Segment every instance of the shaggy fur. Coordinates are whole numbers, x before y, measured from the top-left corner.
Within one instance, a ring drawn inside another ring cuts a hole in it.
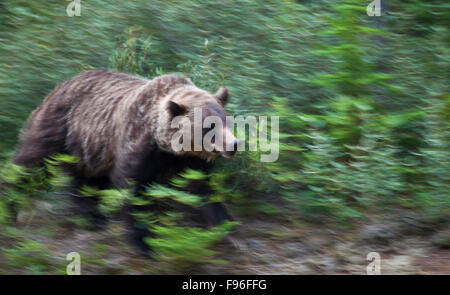
[[[217,153],[206,152],[176,153],[171,150],[170,139],[175,131],[170,126],[170,122],[175,115],[173,106],[190,119],[194,107],[202,108],[205,116],[214,114],[224,119],[226,114],[222,107],[229,95],[226,88],[222,88],[214,95],[198,88],[189,80],[181,75],[169,74],[149,80],[124,74],[106,71],[88,71],[58,86],[31,115],[27,125],[22,134],[20,144],[14,160],[16,164],[31,167],[42,166],[45,158],[56,153],[65,153],[78,157],[81,161],[73,171],[78,187],[84,184],[95,185],[102,188],[110,183],[119,188],[129,188],[131,180],[134,184],[136,193],[147,183],[155,182],[166,183],[170,177],[186,168],[208,170],[211,166],[210,160],[214,158]],[[228,216],[221,204],[210,204],[201,209],[207,223],[218,224]],[[189,189],[194,193],[206,195],[211,192],[210,188],[204,183]],[[146,246],[140,241],[144,233],[140,232],[135,238],[142,248]],[[89,208],[90,213],[97,214],[94,208]],[[224,134],[231,134],[228,130]]]

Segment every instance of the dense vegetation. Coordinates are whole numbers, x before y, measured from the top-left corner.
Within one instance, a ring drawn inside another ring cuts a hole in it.
[[[122,1],[100,0],[82,1],[81,17],[67,17],[65,1],[31,1],[5,0],[0,3],[0,155],[3,161],[3,181],[17,186],[3,189],[0,210],[2,222],[6,222],[8,201],[19,200],[23,206],[30,206],[30,196],[48,198],[66,183],[58,165],[59,161],[77,161],[64,155],[48,161],[50,176],[38,171],[30,172],[8,164],[20,129],[31,112],[56,85],[86,69],[107,68],[151,78],[166,72],[184,72],[200,87],[214,91],[221,85],[227,85],[234,96],[227,109],[234,115],[275,115],[280,117],[280,159],[273,163],[260,163],[259,152],[243,152],[231,162],[219,160],[210,180],[217,192],[214,198],[227,201],[235,213],[250,216],[268,215],[286,220],[307,220],[313,223],[335,223],[347,226],[372,214],[407,209],[419,212],[430,220],[448,219],[450,212],[449,183],[450,151],[449,32],[450,9],[447,1],[383,1],[382,17],[368,17],[365,12],[367,3],[355,0],[331,1],[181,1],[154,0]],[[209,262],[214,253],[207,248],[229,230],[230,226],[208,230],[189,228],[192,240],[180,239],[186,232],[177,222],[180,212],[170,212],[158,228],[161,239],[149,241],[167,260]],[[193,206],[199,205],[196,198],[165,187],[149,187],[148,198],[168,198]],[[118,211],[127,202],[134,202],[128,192],[110,191],[94,192],[105,198],[104,210]],[[18,250],[33,246],[31,242],[20,240],[17,248],[9,249],[6,255],[14,263],[23,258]],[[194,171],[188,171],[174,182],[180,184],[203,177]],[[14,227],[6,227],[2,234],[11,238],[19,236]],[[29,173],[36,175],[31,182],[21,183],[19,175]],[[183,257],[177,247],[187,249]]]

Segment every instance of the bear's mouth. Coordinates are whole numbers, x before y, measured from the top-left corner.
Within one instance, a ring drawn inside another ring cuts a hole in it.
[[[232,149],[224,151],[223,151],[220,153],[222,157],[226,158],[230,158],[234,157],[235,154],[238,149],[238,143],[239,143],[237,139],[234,139]]]
[[[236,152],[237,151],[225,151],[227,152],[223,152],[222,151],[221,156],[228,159],[230,158],[233,158],[235,156]]]

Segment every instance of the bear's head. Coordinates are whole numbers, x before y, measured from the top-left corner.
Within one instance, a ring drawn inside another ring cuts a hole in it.
[[[175,90],[171,93],[161,102],[156,139],[159,146],[169,152],[179,155],[190,155],[197,156],[209,161],[213,160],[218,155],[228,158],[232,157],[236,153],[238,146],[238,141],[233,132],[233,126],[227,126],[233,123],[227,120],[227,114],[224,108],[230,97],[230,94],[227,88],[221,87],[214,95],[208,92],[198,88],[193,85],[188,85]]]

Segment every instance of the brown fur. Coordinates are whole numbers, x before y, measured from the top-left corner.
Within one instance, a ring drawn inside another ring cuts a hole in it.
[[[207,92],[198,88],[183,76],[172,74],[161,76],[152,80],[148,80],[124,74],[105,71],[88,71],[64,83],[55,89],[33,113],[23,134],[19,150],[14,160],[18,165],[31,166],[41,165],[44,158],[56,153],[66,153],[79,157],[81,161],[79,169],[86,176],[109,176],[117,186],[124,186],[127,171],[122,171],[124,164],[129,167],[130,156],[155,144],[161,149],[170,152],[171,131],[169,127],[171,117],[165,109],[167,100],[171,100],[191,108],[203,106],[207,103],[218,104],[217,100]]]
[[[173,117],[168,106],[170,101],[186,110],[185,116],[192,119],[192,108],[201,107],[205,115],[217,115],[224,120],[226,114],[222,107],[229,97],[227,88],[222,88],[214,95],[198,88],[188,79],[180,75],[173,74],[165,75],[149,80],[125,74],[106,71],[88,71],[63,83],[55,89],[31,115],[21,137],[19,148],[14,159],[14,163],[28,167],[42,166],[45,158],[57,153],[65,153],[78,157],[79,161],[74,174],[78,186],[85,184],[102,186],[108,182],[119,188],[127,188],[132,180],[135,184],[135,193],[144,185],[153,181],[168,183],[168,179],[186,168],[207,169],[211,166],[205,159],[211,160],[216,154],[207,152],[176,153],[171,150],[170,139],[175,130],[170,127],[170,122]],[[206,207],[205,215],[211,225],[219,223],[228,215],[219,203]],[[189,189],[194,193],[207,195],[212,190],[205,183]],[[142,241],[142,232],[137,235],[137,240]],[[140,241],[142,249],[146,247]]]

